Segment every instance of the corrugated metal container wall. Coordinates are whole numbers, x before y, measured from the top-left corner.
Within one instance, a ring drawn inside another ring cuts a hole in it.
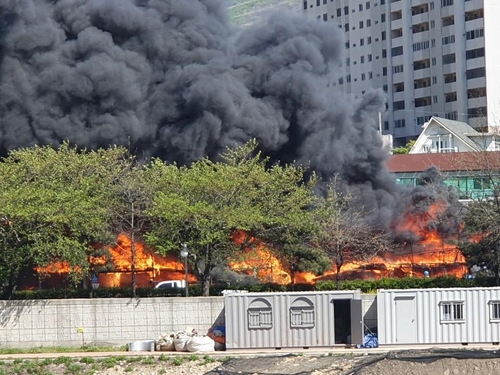
[[[500,343],[500,288],[452,288],[450,289],[394,290],[379,290],[377,294],[378,326],[379,345],[404,344],[481,343]]]
[[[260,293],[225,294],[226,349],[299,347],[330,346],[335,345],[334,317],[334,310],[333,299],[360,299],[362,294],[358,291],[318,292]]]

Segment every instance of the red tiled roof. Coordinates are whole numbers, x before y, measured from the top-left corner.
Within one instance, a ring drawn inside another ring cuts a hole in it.
[[[500,170],[500,152],[465,152],[461,153],[436,153],[414,154],[401,154],[391,155],[386,164],[389,170],[394,173],[415,172],[422,172],[432,166],[436,166],[441,172],[476,170],[488,170],[495,169]]]

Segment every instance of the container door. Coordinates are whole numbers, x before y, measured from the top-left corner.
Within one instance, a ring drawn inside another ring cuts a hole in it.
[[[363,344],[364,340],[363,314],[362,307],[362,299],[350,299],[351,315],[351,344],[355,345],[358,344]]]
[[[396,328],[395,336],[397,344],[405,344],[416,343],[416,337],[415,296],[409,296],[405,297],[395,297],[395,306]]]

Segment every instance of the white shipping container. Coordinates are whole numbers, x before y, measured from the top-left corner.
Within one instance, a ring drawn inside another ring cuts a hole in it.
[[[298,292],[276,293],[229,293],[225,295],[226,348],[227,349],[313,347],[326,347],[345,343],[359,344],[363,342],[364,331],[361,295],[360,290],[354,291]]]
[[[381,290],[377,291],[378,335],[380,345],[409,344],[441,344],[496,343],[500,342],[500,288],[450,288],[448,289],[390,290]]]

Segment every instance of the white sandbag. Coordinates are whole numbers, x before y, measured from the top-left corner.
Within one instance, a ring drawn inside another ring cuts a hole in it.
[[[187,346],[188,341],[190,340],[191,336],[182,334],[175,336],[174,342],[175,350],[177,351],[184,352],[188,351]]]
[[[210,337],[202,335],[193,335],[187,343],[187,350],[190,352],[211,352],[215,351],[215,342]]]
[[[163,335],[157,340],[156,345],[156,351],[175,351],[174,339],[173,335]]]

